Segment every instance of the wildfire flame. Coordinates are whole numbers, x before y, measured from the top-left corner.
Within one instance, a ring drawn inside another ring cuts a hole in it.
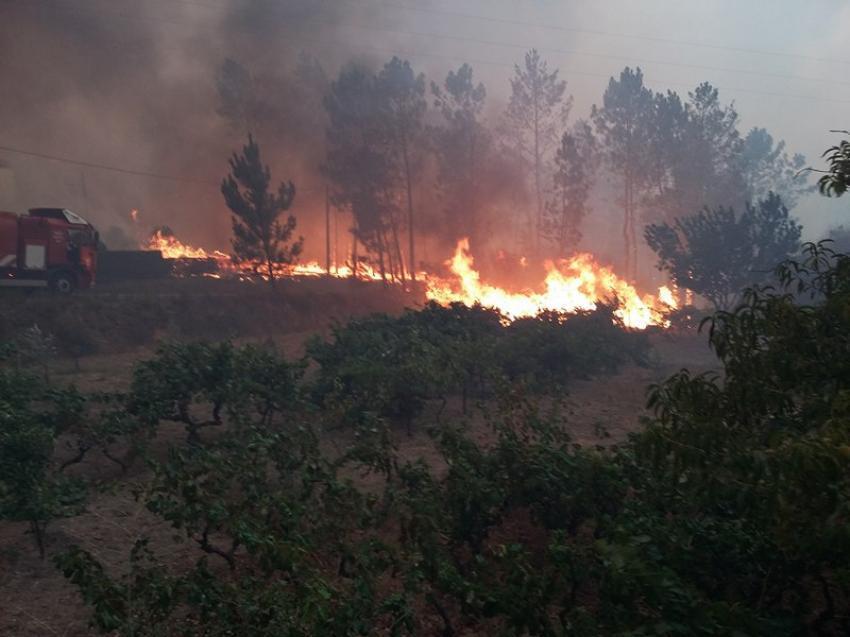
[[[675,295],[671,288],[661,287],[657,295],[639,294],[635,287],[620,278],[609,268],[598,264],[591,254],[581,253],[569,258],[544,263],[547,274],[539,291],[513,292],[482,282],[480,273],[475,269],[467,238],[458,242],[453,258],[446,262],[453,276],[446,278],[423,272],[416,277],[426,285],[426,297],[443,305],[458,302],[468,305],[478,304],[498,309],[509,319],[533,316],[547,310],[568,313],[596,308],[600,302],[616,299],[619,306],[615,313],[627,327],[643,329],[651,325],[667,326],[664,313],[677,307]],[[159,250],[166,259],[212,260],[217,271],[206,275],[216,277],[226,274],[249,280],[264,276],[264,266],[256,263],[234,263],[228,254],[218,251],[209,251],[182,243],[176,237],[157,231],[151,237],[146,247],[151,250]],[[276,277],[312,277],[329,276],[348,278],[354,274],[350,265],[332,267],[330,272],[316,261],[296,264],[276,264],[273,271]],[[382,281],[381,273],[366,264],[358,264],[357,278]],[[523,256],[519,265],[526,269],[528,262]]]
[[[221,252],[216,251],[208,252],[202,248],[194,247],[183,243],[172,235],[164,234],[158,229],[150,238],[148,242],[147,249],[160,251],[163,257],[169,259],[213,259],[217,260],[222,259],[230,260],[229,256]]]
[[[616,276],[611,269],[597,264],[592,256],[586,253],[578,254],[569,259],[549,261],[545,264],[547,273],[542,291],[512,292],[482,282],[479,272],[473,267],[474,261],[470,253],[468,239],[459,241],[453,257],[447,264],[455,278],[448,280],[436,277],[427,277],[427,297],[441,304],[459,302],[468,305],[476,303],[498,309],[509,319],[532,316],[546,310],[568,313],[594,309],[599,303],[608,299],[616,299],[620,306],[615,313],[627,327],[643,329],[651,325],[667,325],[664,312],[676,307],[675,295],[668,287],[661,287],[657,296],[640,295],[634,287]]]
[[[186,260],[209,260],[215,262],[218,272],[242,277],[255,276],[264,276],[266,265],[251,262],[235,263],[228,254],[218,251],[207,251],[202,248],[185,244],[172,235],[165,234],[156,230],[147,242],[146,249],[160,251],[165,259]],[[348,264],[332,267],[330,273],[315,260],[303,263],[289,264],[273,264],[274,277],[311,277],[332,276],[342,278],[347,278],[353,275],[353,268]],[[361,263],[358,267],[357,274],[358,278],[377,281],[382,280],[380,273],[367,264]],[[209,272],[206,276],[221,276]]]

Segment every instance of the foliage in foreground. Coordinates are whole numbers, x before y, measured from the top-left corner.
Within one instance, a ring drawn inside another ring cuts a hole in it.
[[[45,533],[48,523],[53,519],[77,513],[84,497],[84,492],[78,482],[67,478],[53,466],[54,446],[59,434],[78,423],[81,415],[82,397],[74,390],[57,390],[49,388],[41,379],[8,363],[8,358],[17,356],[11,347],[0,350],[0,519],[25,522],[35,539],[40,555],[45,556]]]
[[[627,362],[646,363],[649,348],[646,334],[625,329],[614,314],[615,307],[602,305],[597,310],[570,315],[551,312],[506,324],[504,317],[496,310],[456,303],[445,308],[432,302],[420,311],[409,311],[399,317],[377,315],[336,326],[329,341],[314,339],[309,346],[309,355],[321,366],[313,389],[314,397],[319,404],[347,404],[344,415],[355,420],[366,414],[375,414],[409,426],[430,399],[446,400],[449,395],[460,395],[465,413],[468,398],[490,396],[505,382],[521,382],[538,391],[562,391],[571,380],[614,371]]]
[[[584,448],[570,441],[556,403],[545,409],[518,385],[499,394],[498,407],[488,419],[495,435],[488,445],[477,441],[459,424],[438,426],[431,432],[441,460],[434,465],[400,459],[382,433],[385,423],[379,416],[361,424],[357,445],[334,454],[323,448],[313,428],[323,421],[304,412],[291,414],[285,423],[270,425],[254,414],[228,433],[191,450],[173,452],[144,491],[145,504],[201,548],[197,563],[181,570],[166,567],[158,549],[143,540],[134,547],[125,575],[109,575],[91,554],[76,548],[56,560],[92,607],[95,626],[124,635],[464,635],[839,635],[850,630],[850,390],[848,384],[850,261],[811,245],[804,263],[787,263],[778,271],[782,289],[751,288],[735,312],[718,312],[708,323],[709,338],[724,367],[724,379],[681,372],[650,391],[651,416],[644,431],[616,449]],[[385,479],[367,488],[352,477],[371,470]],[[367,339],[362,329],[345,337]]]
[[[828,167],[826,171],[815,171],[825,173],[818,179],[818,187],[821,193],[828,196],[841,196],[846,193],[850,182],[850,140],[844,138],[836,145],[826,150],[823,154],[827,161]],[[849,131],[832,131],[847,135]]]

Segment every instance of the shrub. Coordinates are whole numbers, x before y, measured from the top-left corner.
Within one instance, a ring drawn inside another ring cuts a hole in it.
[[[154,429],[161,420],[181,423],[185,427],[190,445],[200,445],[200,431],[204,428],[223,425],[225,416],[238,425],[259,418],[265,426],[274,426],[276,415],[296,407],[299,394],[298,383],[303,373],[303,364],[289,363],[278,356],[252,345],[236,348],[231,343],[211,344],[200,342],[188,344],[174,343],[161,345],[153,359],[140,363],[135,368],[128,403],[129,412]]]
[[[79,482],[65,478],[53,467],[52,460],[56,437],[79,418],[81,398],[75,391],[50,390],[37,378],[27,373],[0,365],[0,519],[26,522],[35,539],[41,556],[45,555],[45,530],[51,519],[78,513],[85,492]]]
[[[646,335],[625,329],[615,316],[613,306],[603,306],[591,312],[569,315],[549,312],[509,324],[499,312],[477,306],[470,308],[457,303],[445,308],[432,302],[419,311],[409,311],[397,318],[379,314],[335,327],[330,341],[312,340],[307,352],[320,365],[313,392],[315,399],[326,406],[331,402],[348,405],[344,412],[350,423],[368,413],[404,423],[409,431],[412,420],[421,413],[427,400],[460,394],[465,412],[468,395],[489,395],[505,381],[527,383],[541,391],[561,390],[572,379],[613,372],[625,361],[645,363],[649,347]]]

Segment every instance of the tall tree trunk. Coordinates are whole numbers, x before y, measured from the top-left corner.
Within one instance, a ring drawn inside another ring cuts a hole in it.
[[[338,275],[339,269],[339,255],[338,251],[339,245],[339,211],[335,209],[335,213],[333,216],[333,226],[334,242],[333,253],[334,273]]]
[[[386,250],[388,265],[389,277],[392,282],[396,282],[397,280],[396,266],[394,254],[394,248],[392,244],[387,243]]]
[[[630,212],[629,235],[629,239],[631,248],[629,268],[629,274],[633,284],[637,278],[637,264],[638,258],[637,253],[638,249],[636,232],[637,218],[637,214],[635,198],[635,186],[633,178],[630,188],[630,204],[629,208]]]
[[[631,272],[633,282],[636,282],[638,277],[638,254],[637,225],[637,211],[633,203],[632,209],[631,232],[632,256]]]
[[[477,134],[473,131],[470,142],[469,165],[469,197],[468,195],[470,222],[470,241],[473,248],[475,247],[478,233],[477,187],[477,167],[476,163],[477,155]]]
[[[385,253],[383,230],[379,229],[377,232],[377,237],[379,256],[379,265],[381,277],[386,286],[386,275],[385,258],[384,251]]]
[[[325,192],[325,217],[326,251],[326,275],[330,277],[331,271],[331,233],[330,210],[329,188],[326,185]]]
[[[540,233],[542,214],[542,186],[540,146],[539,121],[539,96],[535,80],[533,101],[534,141],[534,163],[536,202],[536,220],[533,226],[534,237],[533,240],[533,248],[536,256],[539,256],[540,250]]]
[[[407,197],[409,236],[409,264],[410,278],[415,281],[416,277],[415,254],[415,237],[414,214],[414,208],[412,188],[412,179],[408,146],[406,137],[402,138]],[[402,265],[402,280],[404,280],[404,269],[399,247],[399,258]]]
[[[391,260],[397,262],[399,266],[401,280],[405,282],[404,273],[405,266],[400,246],[400,236],[398,219],[394,209],[390,206],[389,213],[389,219],[392,242],[386,241],[386,251],[390,254]],[[387,193],[385,193],[386,200],[390,200],[393,198]],[[393,274],[395,277],[395,268],[392,268]]]
[[[629,237],[630,237],[628,229],[629,219],[629,177],[628,170],[624,176],[623,209],[623,225],[622,232],[624,252],[623,255],[623,265],[624,275],[628,277],[629,257]]]
[[[391,215],[391,229],[393,237],[393,247],[395,251],[397,261],[399,268],[400,278],[403,284],[406,283],[404,260],[400,246],[400,234],[398,231],[398,225],[395,219],[395,215]]]
[[[562,186],[561,189],[561,218],[560,241],[559,250],[566,254],[568,249],[567,242],[568,242],[569,226],[567,207],[566,189]]]
[[[352,278],[357,278],[358,272],[358,240],[355,227],[352,231],[353,242],[352,249]]]

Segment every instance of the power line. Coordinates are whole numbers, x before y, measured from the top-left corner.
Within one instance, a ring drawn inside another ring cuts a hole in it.
[[[558,25],[526,22],[517,20],[452,11],[443,9],[416,7],[390,2],[381,1],[376,3],[386,7],[412,12],[436,14],[477,20],[514,26],[521,26],[545,30],[586,34],[654,42],[724,51],[809,60],[813,61],[847,65],[850,61],[830,58],[826,58],[776,51],[772,51],[695,42],[683,40],[623,33],[611,32]],[[350,3],[364,5],[356,0],[342,0]]]
[[[54,155],[0,145],[0,151],[41,159],[53,161],[88,168],[114,172],[131,176],[135,176],[186,183],[191,183],[209,186],[220,187],[219,183],[200,179],[180,177],[130,169],[117,166],[95,163]],[[315,193],[324,192],[324,189],[316,188],[298,188],[299,193]]]
[[[850,64],[850,60],[844,60],[777,51],[704,43],[652,36],[597,30],[580,27],[569,27],[561,25],[538,23],[486,15],[468,13],[433,7],[412,6],[384,0],[367,1],[359,0],[335,0],[368,9],[380,7],[423,14],[442,15],[454,18],[461,18],[493,23],[552,31],[583,34],[662,43],[690,47],[767,56],[797,59],[846,65]],[[228,8],[232,5],[198,0],[169,0],[169,4],[180,4],[218,10]],[[799,78],[815,81],[831,81],[812,78]],[[284,14],[271,9],[271,13],[276,13],[279,17]]]
[[[384,54],[410,58],[431,58],[464,62],[508,68],[513,68],[514,64],[440,54],[415,52],[400,52],[396,50],[364,45],[357,45],[366,50]],[[763,96],[841,104],[850,104],[850,100],[845,100],[793,94],[780,93],[736,87],[715,86],[719,91],[736,93],[745,93]],[[566,74],[578,75],[608,79],[612,78],[611,74],[595,73],[566,68]],[[694,87],[689,85],[665,82],[644,81],[649,85],[658,85],[664,88],[693,89]]]
[[[0,146],[0,151],[47,160],[54,161],[89,168],[113,172],[128,175],[145,177],[155,179],[174,181],[179,182],[219,186],[210,181],[166,175],[95,163],[54,155],[5,146]]]
[[[324,21],[325,26],[392,33],[398,35],[451,40],[489,46],[526,50],[536,48],[540,51],[573,56],[581,56],[624,61],[628,63],[649,64],[715,72],[743,74],[758,77],[823,83],[850,86],[850,81],[825,78],[817,78],[725,67],[719,67],[654,59],[644,59],[631,56],[618,55],[490,40],[442,33],[424,32],[377,26]],[[416,8],[382,1],[381,6],[403,10],[476,19],[511,24],[589,33],[596,35],[618,35],[604,32],[566,27],[539,25],[499,18],[454,12],[445,10]],[[112,14],[120,19],[158,22],[186,26],[188,22],[147,16],[131,16],[124,14]],[[734,51],[747,51],[765,54],[770,53],[753,50],[668,40],[664,40],[674,44],[699,46]],[[171,4],[181,4],[212,9],[221,9],[225,6],[192,0],[171,0]],[[256,30],[242,28],[236,29],[232,30],[258,34]],[[356,0],[342,0],[362,7],[367,6]],[[844,100],[835,100],[814,97],[809,99],[822,99],[839,103],[848,103]],[[657,40],[646,36],[627,36],[639,39]],[[280,18],[284,15],[273,10],[272,15]],[[784,96],[780,93],[764,93],[771,96]],[[791,54],[781,54],[793,57],[808,57]],[[0,0],[8,3],[16,0]],[[799,98],[790,94],[788,97]],[[63,7],[61,11],[69,11]]]
[[[797,80],[813,82],[822,82],[833,84],[850,85],[850,81],[833,80],[822,78],[814,78],[748,70],[683,63],[661,60],[643,59],[630,56],[617,55],[556,48],[514,43],[510,43],[446,34],[389,29],[352,24],[340,24],[344,28],[354,28],[366,30],[382,30],[402,35],[453,40],[491,46],[507,47],[526,51],[535,48],[540,51],[560,54],[592,57],[645,64],[652,64],[717,72],[736,73],[787,80]]]
[[[525,45],[498,42],[445,34],[414,32],[394,29],[337,23],[324,23],[329,26],[357,28],[374,31],[382,31],[411,36],[451,39],[488,45],[528,49]],[[496,62],[491,60],[471,59],[465,57],[431,53],[402,53],[392,50],[347,43],[348,46],[359,47],[363,49],[410,57],[443,59],[509,68],[513,68],[513,64]],[[840,104],[850,104],[850,100],[804,95],[799,95],[745,88],[716,86],[719,90],[781,98]],[[751,73],[758,76],[771,76],[763,73],[684,64],[654,60],[644,60],[645,63],[677,66],[714,71]],[[631,57],[589,53],[559,49],[549,49],[539,48],[569,55],[587,55],[628,61],[641,62]],[[115,18],[129,20],[142,20],[187,26],[187,22],[148,17],[129,16],[125,14],[112,14]],[[566,69],[570,74],[609,79],[611,75],[570,69]],[[174,3],[180,3],[219,9],[222,5],[211,5],[191,0],[170,0]],[[799,79],[809,81],[829,81],[816,78],[798,78],[773,73],[774,77],[785,79]],[[259,32],[255,30],[242,28],[232,30],[255,34]],[[664,83],[665,87],[687,88],[681,84]],[[850,84],[845,81],[835,81],[839,84]],[[0,0],[9,3],[16,0]],[[402,6],[384,3],[392,7]],[[476,17],[468,14],[461,14],[467,17]],[[437,10],[422,10],[436,12]],[[350,2],[354,0],[344,0]]]

